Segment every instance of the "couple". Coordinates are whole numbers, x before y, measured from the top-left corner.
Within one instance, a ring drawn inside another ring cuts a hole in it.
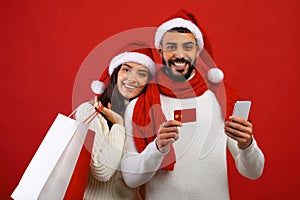
[[[232,89],[222,84],[223,74],[219,69],[208,67],[209,57],[204,49],[210,50],[209,42],[202,28],[198,26],[195,18],[184,10],[180,10],[168,20],[159,26],[155,35],[155,45],[163,62],[163,67],[157,71],[153,60],[152,51],[148,48],[136,48],[132,51],[123,52],[112,59],[108,69],[110,77],[107,88],[102,92],[101,84],[92,84],[93,91],[97,94],[103,93],[91,102],[82,104],[77,111],[77,118],[83,119],[97,108],[102,113],[90,123],[90,128],[96,132],[93,150],[89,180],[86,189],[84,199],[216,199],[229,199],[226,157],[227,146],[236,162],[236,167],[243,176],[254,180],[261,176],[264,165],[264,156],[254,140],[252,126],[250,122],[237,117],[231,116],[234,102],[238,99]],[[188,121],[184,120],[184,112],[189,114]],[[100,80],[105,80],[108,75],[104,73]],[[174,120],[178,114],[180,120]]]

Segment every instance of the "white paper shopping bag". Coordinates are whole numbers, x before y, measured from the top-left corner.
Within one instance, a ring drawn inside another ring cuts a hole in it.
[[[14,200],[32,200],[37,199],[48,200],[58,200],[63,199],[73,172],[81,149],[88,130],[88,124],[75,120],[61,114],[58,114],[55,120],[34,156],[27,168],[20,181],[19,184],[11,196]]]

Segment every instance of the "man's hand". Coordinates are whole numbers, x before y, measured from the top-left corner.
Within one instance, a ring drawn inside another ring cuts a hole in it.
[[[248,147],[249,147],[252,142],[253,128],[252,124],[250,122],[238,117],[232,116],[229,117],[230,121],[225,121],[225,131],[226,135],[235,140],[238,142],[238,146],[240,149],[244,149]]]
[[[159,151],[163,153],[167,152],[169,149],[169,145],[173,143],[179,138],[178,133],[178,126],[182,126],[182,123],[179,122],[174,120],[170,120],[166,122],[165,121],[162,125],[161,123],[156,140],[156,145]]]

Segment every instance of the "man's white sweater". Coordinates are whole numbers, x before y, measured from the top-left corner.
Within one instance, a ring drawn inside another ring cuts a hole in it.
[[[121,167],[125,182],[131,187],[135,187],[147,183],[146,192],[146,199],[154,200],[177,199],[205,199],[209,200],[218,199],[224,200],[229,198],[226,156],[226,147],[228,147],[236,163],[236,167],[242,175],[251,179],[255,179],[259,177],[263,171],[264,161],[264,156],[254,140],[248,148],[244,150],[239,149],[236,142],[225,135],[224,130],[224,120],[221,114],[221,109],[214,94],[209,90],[199,97],[184,99],[178,99],[160,95],[162,110],[167,120],[174,119],[174,110],[192,108],[196,108],[196,121],[185,123],[179,129],[179,139],[173,144],[177,160],[173,171],[158,170],[165,154],[156,149],[155,141],[151,142],[142,153],[137,152],[132,135],[132,115],[136,100],[134,100],[128,105],[125,115],[126,134],[125,151],[122,161]]]

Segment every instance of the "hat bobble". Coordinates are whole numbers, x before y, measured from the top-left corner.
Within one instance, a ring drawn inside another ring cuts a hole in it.
[[[103,93],[106,87],[104,83],[105,82],[97,81],[99,80],[94,80],[91,84],[91,88],[93,92],[97,95],[99,95]]]
[[[224,73],[222,72],[223,71],[217,68],[211,68],[213,69],[209,69],[208,74],[207,72],[208,79],[210,82],[215,84],[219,83],[223,80],[224,76]]]

